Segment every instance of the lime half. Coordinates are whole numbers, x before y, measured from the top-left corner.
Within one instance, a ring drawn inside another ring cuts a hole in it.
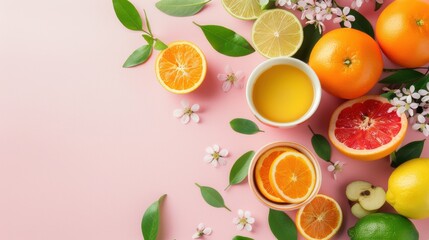
[[[233,16],[239,19],[246,20],[252,20],[257,18],[261,15],[263,11],[261,5],[259,4],[259,0],[222,0],[223,5],[226,10]]]
[[[264,56],[268,58],[283,56],[291,56],[296,53],[301,46],[303,41],[303,29],[301,24],[295,15],[285,10],[279,9],[265,11],[255,22],[252,31],[252,40],[257,51]]]

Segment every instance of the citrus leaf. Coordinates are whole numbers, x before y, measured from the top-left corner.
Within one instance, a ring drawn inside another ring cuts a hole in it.
[[[173,16],[179,17],[190,16],[194,15],[200,11],[202,10],[202,8],[211,0],[162,0],[156,3],[156,7],[161,11],[168,15]]]
[[[195,183],[197,187],[198,186],[200,188],[201,194],[206,203],[216,208],[224,208],[228,210],[228,211],[232,211],[225,205],[223,198],[218,191],[213,188],[206,186],[202,186],[197,183]]]
[[[152,38],[150,35],[144,34],[142,35],[144,39],[145,39],[148,44],[148,45],[152,46],[154,42],[153,36]]]
[[[402,69],[394,73],[379,81],[379,83],[388,84],[404,84],[412,82],[425,76],[424,74],[415,70],[409,69]]]
[[[148,30],[151,35],[153,35],[151,29],[150,22],[149,21],[145,10],[143,10],[144,12],[146,25]]]
[[[265,132],[261,130],[260,130],[258,126],[252,121],[247,119],[240,118],[236,118],[232,120],[231,119],[230,124],[231,128],[235,131],[239,133],[250,135],[255,134],[259,132]]]
[[[242,182],[247,176],[250,163],[255,153],[254,151],[248,151],[237,159],[233,166],[232,166],[229,177],[229,185],[227,188],[232,185],[238,184]]]
[[[270,209],[269,212],[268,221],[269,219],[269,225],[272,232],[275,237],[280,240],[294,240],[298,239],[296,227],[293,221],[288,215],[281,211]]]
[[[392,100],[395,96],[396,98],[396,94],[392,92],[386,92],[380,95],[381,96],[389,100]]]
[[[123,65],[124,69],[125,68],[136,66],[143,63],[147,61],[150,56],[152,52],[152,46],[147,45],[143,45],[143,46],[134,51],[128,58]]]
[[[327,139],[322,135],[314,133],[314,132],[309,125],[310,130],[313,134],[311,141],[313,146],[314,150],[320,158],[328,162],[331,162],[331,147]]]
[[[381,4],[376,1],[375,2],[375,6],[374,11],[378,11],[382,6],[383,5],[381,2]]]
[[[370,22],[361,14],[357,11],[353,9],[350,10],[350,15],[356,16],[355,17],[355,21],[353,22],[351,22],[353,30],[354,29],[359,30],[367,34],[373,38],[375,39],[375,36],[373,28]],[[345,28],[345,26],[343,22],[340,23],[341,27]]]
[[[422,78],[418,80],[414,83],[411,85],[414,85],[416,90],[417,91],[421,89],[425,89],[426,88],[429,81],[429,75],[427,75]],[[410,87],[411,84],[410,84],[406,87]]]
[[[144,240],[156,240],[158,233],[160,222],[160,205],[165,197],[166,197],[166,194],[164,194],[156,201],[149,206],[146,210],[143,216],[141,224],[141,228]]]
[[[197,26],[201,28],[204,34],[211,45],[214,49],[220,53],[225,55],[234,57],[243,56],[253,53],[255,50],[246,39],[233,31],[229,29],[222,26],[214,25],[199,25],[194,22]]]
[[[425,140],[421,140],[423,141],[417,141],[411,142],[402,147],[397,151],[395,153],[392,158],[392,155],[391,158],[391,166],[395,168],[407,161],[415,158],[419,158],[420,157],[424,147],[424,144]]]
[[[322,35],[314,25],[309,24],[303,28],[304,35],[304,39],[302,44],[298,51],[297,52],[293,57],[297,58],[305,62],[308,62],[310,55],[311,52],[314,46],[321,37]]]
[[[246,237],[242,236],[238,236],[238,235],[234,237],[233,236],[232,240],[253,240],[253,238]]]
[[[122,24],[127,28],[131,30],[142,30],[142,20],[138,12],[132,3],[131,3],[127,0],[113,0],[113,5],[116,15]]]
[[[163,50],[167,48],[168,48],[168,46],[160,40],[159,39],[155,39],[155,43],[154,48],[159,51]]]

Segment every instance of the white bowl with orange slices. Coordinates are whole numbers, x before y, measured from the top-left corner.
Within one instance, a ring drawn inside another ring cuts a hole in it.
[[[248,180],[250,187],[257,198],[265,205],[273,209],[284,211],[296,210],[308,204],[317,194],[321,186],[322,176],[320,166],[314,155],[306,148],[299,144],[291,142],[276,142],[265,145],[257,152],[253,158],[249,168]]]

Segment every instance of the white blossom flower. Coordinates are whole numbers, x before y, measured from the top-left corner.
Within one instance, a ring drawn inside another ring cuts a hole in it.
[[[243,86],[243,80],[245,76],[244,75],[242,71],[240,71],[234,72],[230,66],[226,65],[225,69],[225,73],[221,73],[217,75],[218,80],[223,81],[222,89],[224,92],[228,92],[231,88],[231,86],[233,86],[237,88],[242,88]]]
[[[343,171],[344,163],[340,162],[341,161],[336,161],[335,163],[328,166],[327,169],[328,171],[333,173],[333,176],[336,181],[336,174],[341,172]]]
[[[179,118],[181,118],[181,122],[184,124],[187,124],[190,120],[191,118],[194,122],[198,123],[200,119],[198,115],[196,113],[200,108],[201,107],[197,104],[194,104],[190,107],[188,102],[186,100],[182,100],[181,102],[182,108],[180,109],[175,109],[173,113],[174,117]]]
[[[426,88],[426,90],[424,89],[419,90],[419,94],[424,97],[420,100],[423,102],[429,102],[429,83],[427,83]]]
[[[387,92],[391,92],[393,93],[399,98],[403,96],[403,94],[400,89],[390,89],[387,87],[383,87],[382,90]]]
[[[249,211],[244,211],[241,209],[239,209],[238,212],[238,217],[233,218],[233,223],[237,225],[237,230],[242,230],[243,228],[250,232],[251,230],[252,232],[252,225],[255,221],[256,220],[252,217],[251,216],[251,212]]]
[[[429,123],[428,125],[427,120],[424,115],[421,114],[417,116],[417,123],[416,123],[411,127],[415,130],[420,131],[427,137],[429,136]]]
[[[318,29],[321,34],[325,29],[325,26],[323,22],[323,19],[321,15],[312,15],[310,16],[311,18],[305,23],[308,24],[314,24]]]
[[[388,113],[392,112],[392,111],[396,110],[398,116],[399,116],[404,113],[405,113],[409,116],[413,116],[414,114],[414,110],[416,110],[417,109],[419,105],[416,103],[414,101],[413,103],[411,98],[407,98],[405,99],[406,101],[400,99],[396,97],[395,98],[390,101],[390,102],[393,106],[392,107],[388,109]]]
[[[359,9],[362,5],[364,1],[364,0],[353,0],[353,2],[351,4],[351,8],[355,9]],[[365,0],[365,3],[366,2],[370,1],[369,0]],[[383,2],[383,0],[380,1]],[[381,0],[377,0],[379,1]]]
[[[402,88],[402,91],[404,95],[401,97],[401,101],[402,100],[406,99],[408,101],[406,102],[411,102],[413,97],[415,99],[420,99],[421,96],[420,95],[418,92],[415,92],[415,86],[413,85],[411,85],[409,89],[406,88]]]
[[[205,236],[206,235],[210,235],[212,233],[212,229],[208,227],[205,227],[204,223],[200,223],[197,227],[196,232],[193,234],[192,239],[198,239]]]
[[[351,22],[353,22],[355,21],[355,17],[353,15],[349,15],[350,11],[350,9],[349,7],[345,7],[341,10],[340,8],[336,8],[338,9],[334,12],[336,13],[338,17],[334,18],[333,22],[336,23],[344,22],[344,26],[351,28]]]
[[[226,161],[224,158],[228,156],[228,150],[226,149],[221,149],[218,144],[217,146],[216,144],[214,145],[206,148],[206,153],[208,154],[204,156],[204,161],[216,167],[219,165],[224,166],[222,165],[226,165]]]

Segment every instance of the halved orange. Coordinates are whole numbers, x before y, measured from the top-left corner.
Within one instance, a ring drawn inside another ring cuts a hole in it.
[[[205,77],[207,69],[207,65],[205,57],[201,50],[197,46],[192,43],[184,41],[178,41],[169,44],[168,48],[160,52],[157,58],[155,67],[158,80],[165,89],[176,94],[182,94],[191,92],[201,85]]]
[[[293,152],[289,151],[281,154],[273,161],[269,173],[269,181],[275,193],[287,203],[298,203],[302,202],[308,198],[315,187],[316,179],[315,169],[311,161],[303,154],[299,152]]]
[[[320,194],[318,194],[312,201],[303,207],[297,212],[296,219],[296,226],[299,231],[306,239],[311,240],[323,240],[332,238],[338,231],[341,226],[342,222],[342,213],[341,209],[339,205],[335,200],[330,197]]]
[[[258,188],[262,195],[273,202],[283,203],[286,202],[282,199],[280,197],[272,187],[269,180],[269,176],[270,168],[275,159],[282,153],[291,151],[296,152],[298,151],[294,149],[289,147],[275,147],[270,149],[260,156],[256,164],[255,169],[255,181]]]
[[[393,106],[383,97],[370,95],[347,101],[338,107],[334,112],[330,120],[329,133],[329,137],[333,145],[341,152],[345,155],[355,159],[368,161],[380,159],[388,155],[398,148],[404,138],[406,133],[408,123],[405,114],[398,116],[396,111],[387,111]]]

